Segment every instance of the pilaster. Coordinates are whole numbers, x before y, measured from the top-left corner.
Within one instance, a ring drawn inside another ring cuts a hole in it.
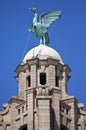
[[[77,130],[78,129],[77,124],[77,101],[75,97],[71,96],[69,97],[64,99],[63,101],[70,106],[71,106],[70,112],[69,112],[71,120],[70,126],[70,130]]]
[[[48,83],[50,87],[56,86],[55,85],[55,66],[53,65],[49,65],[48,78]]]
[[[52,108],[54,112],[54,130],[60,130],[60,95],[61,91],[58,89],[53,88],[52,91]]]
[[[32,88],[28,89],[26,91],[27,96],[27,100],[28,110],[27,109],[28,113],[28,130],[34,130],[34,89]]]
[[[24,72],[20,72],[19,77],[19,97],[25,100],[26,100],[26,92],[25,94],[26,86],[26,73]]]

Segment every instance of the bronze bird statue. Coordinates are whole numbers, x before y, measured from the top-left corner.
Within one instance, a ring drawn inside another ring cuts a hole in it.
[[[40,44],[48,45],[49,44],[49,40],[48,31],[47,31],[51,24],[57,19],[61,16],[62,11],[53,11],[45,13],[40,16],[40,17],[39,19],[38,12],[37,8],[30,8],[30,9],[34,14],[34,16],[31,27],[29,29],[30,32],[36,32],[36,36],[40,38]]]

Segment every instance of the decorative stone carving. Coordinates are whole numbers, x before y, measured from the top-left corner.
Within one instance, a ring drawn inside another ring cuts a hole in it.
[[[71,108],[70,106],[63,102],[61,102],[60,111],[61,109],[61,124],[65,126],[70,129],[70,122],[71,120],[69,112]]]
[[[79,103],[78,106],[80,114],[86,115],[86,112],[84,110],[83,112],[84,104],[83,103]]]
[[[2,108],[3,106],[3,111],[0,112],[1,117],[2,116],[8,113],[9,111],[9,104],[8,105],[7,103],[3,104]]]
[[[49,89],[45,87],[41,87],[43,88],[40,87],[38,88],[37,89],[37,95],[49,95]]]
[[[9,104],[5,103],[6,104],[3,104],[2,108],[3,106],[3,110],[1,111],[0,112],[0,122],[3,122],[3,116],[7,114],[9,111]]]

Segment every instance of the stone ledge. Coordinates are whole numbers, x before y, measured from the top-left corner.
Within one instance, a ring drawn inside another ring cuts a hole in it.
[[[35,92],[34,87],[31,87],[25,90],[26,92],[26,94],[34,93]]]
[[[10,104],[15,103],[19,104],[25,101],[25,100],[22,99],[16,96],[12,96],[8,102]]]
[[[60,94],[61,93],[61,89],[60,89],[56,87],[55,87],[51,89],[51,95],[54,93]]]

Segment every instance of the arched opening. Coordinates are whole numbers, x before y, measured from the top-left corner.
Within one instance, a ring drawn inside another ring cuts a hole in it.
[[[26,124],[22,126],[17,130],[27,130],[27,124]]]
[[[68,128],[66,126],[62,125],[61,126],[61,130],[68,130]]]

